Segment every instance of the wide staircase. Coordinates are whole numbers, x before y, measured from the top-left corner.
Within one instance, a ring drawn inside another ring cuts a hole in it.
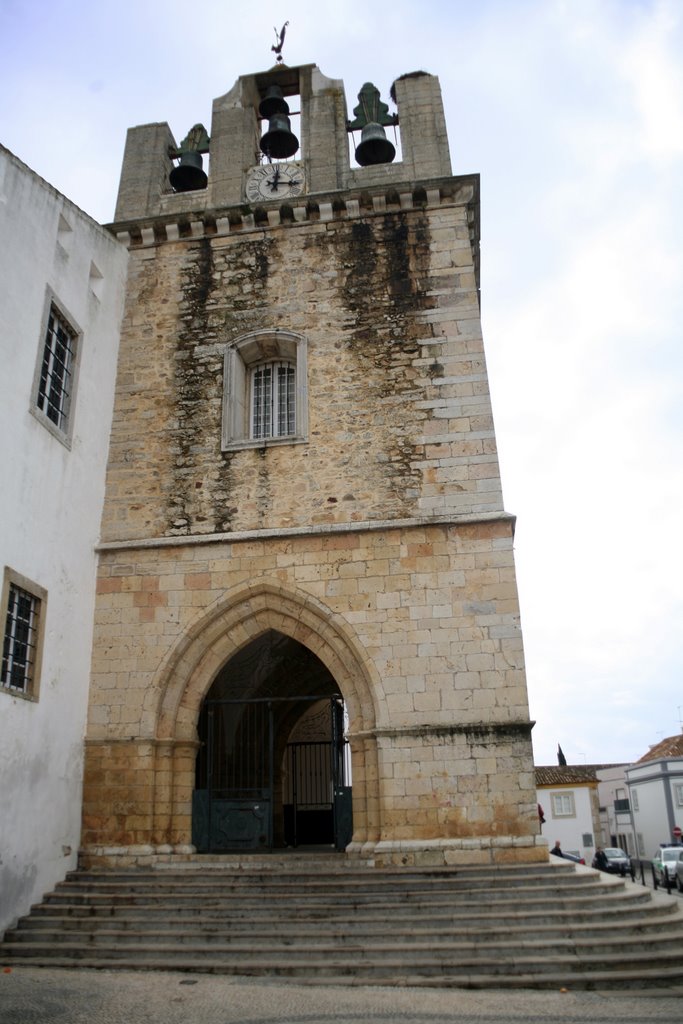
[[[71,874],[0,943],[0,966],[27,966],[170,970],[277,978],[301,983],[486,988],[550,988],[669,987],[683,984],[683,915],[678,897],[655,896],[633,883],[566,864],[485,867],[376,869],[351,864],[341,856],[195,859],[184,865],[109,871],[81,870]]]

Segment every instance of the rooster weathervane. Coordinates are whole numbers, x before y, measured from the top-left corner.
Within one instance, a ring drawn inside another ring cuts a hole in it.
[[[286,21],[278,34],[277,28],[274,28],[277,41],[275,45],[271,46],[271,50],[276,53],[277,57],[276,56],[277,63],[283,63],[282,51],[281,53],[284,43],[286,29],[290,22]]]

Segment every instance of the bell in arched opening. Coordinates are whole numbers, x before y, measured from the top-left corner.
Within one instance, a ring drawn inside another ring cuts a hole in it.
[[[206,188],[208,181],[207,176],[203,169],[203,163],[201,154],[195,151],[188,151],[181,154],[179,165],[173,168],[169,176],[170,183],[175,192],[184,192]]]
[[[379,90],[370,82],[366,81],[358,95],[359,103],[354,109],[354,120],[347,122],[347,130],[351,132],[361,129],[361,141],[355,151],[355,159],[360,166],[366,166],[392,162],[396,154],[395,146],[387,139],[384,126],[398,124],[398,115],[388,113],[388,105],[381,101]]]
[[[271,85],[267,89],[264,97],[259,104],[259,112],[260,116],[266,119],[270,119],[276,113],[287,115],[289,114],[289,106],[284,98],[282,88],[278,85]]]
[[[380,124],[369,122],[362,130],[360,143],[355,151],[355,158],[360,166],[366,166],[392,162],[396,152],[394,145],[386,138],[386,133]]]
[[[269,130],[261,137],[260,146],[263,153],[270,159],[281,159],[293,156],[299,148],[299,141],[292,131],[289,117],[283,113],[277,112],[269,120]]]
[[[203,168],[203,160],[201,154],[209,151],[209,137],[203,125],[198,124],[193,127],[177,149],[168,151],[172,158],[180,158],[180,163],[172,169],[169,175],[169,183],[175,192],[186,192],[207,188],[208,178]]]

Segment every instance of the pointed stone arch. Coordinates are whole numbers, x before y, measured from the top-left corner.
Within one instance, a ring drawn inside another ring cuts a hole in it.
[[[318,657],[334,678],[349,710],[353,779],[354,847],[376,840],[379,836],[376,739],[377,709],[374,695],[380,692],[374,664],[362,649],[348,624],[310,595],[284,587],[278,581],[260,581],[252,586],[235,588],[198,619],[178,643],[157,676],[157,685],[149,690],[156,695],[154,711],[156,740],[160,755],[172,760],[157,777],[163,783],[157,794],[156,842],[178,845],[189,842],[190,807],[196,728],[201,704],[221,668],[248,643],[272,629],[304,645]]]

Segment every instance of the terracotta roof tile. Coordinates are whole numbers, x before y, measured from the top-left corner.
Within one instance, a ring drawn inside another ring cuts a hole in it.
[[[683,757],[683,733],[664,739],[650,748],[648,752],[641,757],[636,763],[641,763],[661,758],[676,757]]]
[[[535,770],[536,786],[549,785],[562,785],[592,782],[597,782],[595,768],[588,766],[537,766]]]

